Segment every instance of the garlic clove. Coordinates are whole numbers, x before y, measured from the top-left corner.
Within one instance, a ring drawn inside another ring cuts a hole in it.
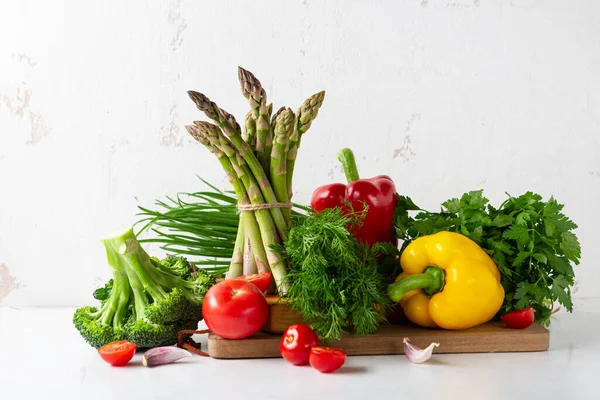
[[[165,346],[163,347],[159,347],[153,348],[145,352],[143,356],[142,361],[143,365],[147,367],[152,367],[171,363],[176,361],[185,357],[191,356],[192,354],[186,350],[177,347],[171,346]]]
[[[431,358],[434,348],[435,347],[439,347],[439,343],[431,343],[427,348],[423,349],[417,346],[411,344],[409,338],[405,337],[403,340],[404,346],[404,351],[405,355],[411,362],[419,364],[425,362]]]

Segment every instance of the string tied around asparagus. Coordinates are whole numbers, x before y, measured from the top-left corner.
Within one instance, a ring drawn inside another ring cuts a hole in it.
[[[237,204],[238,210],[243,211],[250,211],[263,210],[277,208],[287,208],[291,209],[293,207],[293,203],[272,202],[274,203],[254,204]]]

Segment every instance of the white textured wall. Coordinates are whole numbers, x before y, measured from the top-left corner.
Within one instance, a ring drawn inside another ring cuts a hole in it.
[[[325,105],[302,146],[297,165],[296,200],[307,202],[314,186],[344,178],[335,158],[339,148],[348,146],[355,150],[363,176],[386,173],[394,177],[399,191],[432,209],[443,200],[482,187],[495,204],[503,200],[505,191],[516,194],[531,190],[567,203],[566,213],[578,223],[584,254],[577,273],[580,284],[577,296],[599,296],[600,153],[600,1],[471,0],[353,1],[101,1],[44,1],[0,0],[0,285],[0,301],[5,305],[68,305],[89,303],[93,288],[109,276],[99,237],[134,220],[137,204],[150,205],[156,197],[199,188],[196,173],[227,188],[219,163],[186,135],[183,125],[201,116],[186,95],[188,89],[200,90],[242,120],[248,106],[239,91],[235,67],[241,65],[253,71],[262,81],[276,107],[284,104],[296,109],[304,98],[321,89],[327,90]]]

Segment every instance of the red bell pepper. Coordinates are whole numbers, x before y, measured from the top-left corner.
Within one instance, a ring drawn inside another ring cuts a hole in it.
[[[346,148],[339,151],[338,160],[342,163],[348,184],[335,183],[318,187],[312,194],[311,205],[314,210],[319,212],[325,209],[339,207],[347,211],[350,207],[356,213],[363,213],[365,204],[368,206],[362,224],[352,227],[351,231],[358,241],[365,243],[371,246],[378,242],[387,242],[397,245],[397,239],[393,232],[393,222],[397,200],[395,184],[389,176],[381,175],[367,179],[360,179],[352,151]]]

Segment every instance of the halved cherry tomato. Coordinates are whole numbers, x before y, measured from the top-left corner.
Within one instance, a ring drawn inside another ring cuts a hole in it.
[[[296,324],[288,327],[282,337],[280,344],[280,351],[283,358],[287,361],[294,365],[307,365],[309,362],[309,357],[311,348],[320,345],[319,339],[317,335],[308,325],[302,324]]]
[[[535,317],[533,307],[529,307],[521,310],[516,310],[501,316],[500,318],[502,322],[510,328],[517,329],[523,329],[528,327],[533,324]]]
[[[133,357],[136,351],[136,344],[130,342],[126,340],[122,340],[107,344],[99,348],[98,351],[103,360],[113,366],[122,366],[127,364]]]
[[[323,373],[330,373],[340,368],[344,364],[347,353],[343,350],[334,348],[317,346],[318,347],[311,347],[309,361],[311,366],[319,371]]]
[[[247,281],[258,287],[261,292],[265,293],[269,288],[271,281],[271,272],[263,272],[265,273],[249,274],[243,275],[234,279]]]

